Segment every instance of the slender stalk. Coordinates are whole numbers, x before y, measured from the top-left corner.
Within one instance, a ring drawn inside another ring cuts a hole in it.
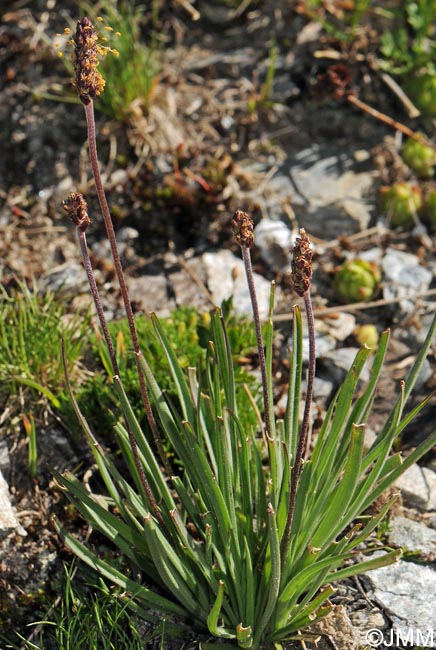
[[[293,282],[295,291],[303,298],[307,317],[309,341],[309,360],[307,376],[307,386],[303,418],[299,435],[295,459],[291,474],[288,510],[286,522],[281,544],[281,565],[283,570],[289,545],[291,530],[295,507],[297,491],[302,469],[304,456],[306,451],[310,425],[310,415],[313,396],[313,389],[316,365],[315,334],[315,329],[313,311],[310,294],[310,283],[312,273],[310,243],[303,229],[300,232],[301,238],[297,240],[292,267]]]
[[[92,267],[88,252],[85,232],[78,230],[78,238],[83,262],[97,314],[109,354],[113,373],[115,375],[120,375],[119,368],[113,343],[108,327]]]
[[[256,336],[260,369],[261,371],[264,409],[265,429],[267,438],[271,440],[271,432],[270,403],[268,387],[266,361],[259,311],[257,298],[254,281],[251,259],[250,248],[242,247],[243,258],[252,307]]]
[[[252,267],[250,249],[254,242],[254,229],[253,222],[249,215],[241,210],[237,210],[234,215],[232,221],[232,228],[236,239],[241,248],[252,307],[256,336],[260,368],[261,370],[262,383],[264,407],[265,431],[267,439],[271,440],[271,408],[269,396],[267,375],[266,360],[263,341],[259,311]]]
[[[141,353],[132,309],[122,266],[118,250],[115,233],[107,201],[102,182],[98,161],[94,112],[92,98],[84,105],[87,123],[89,153],[92,172],[109,242],[126,314],[135,357],[140,386],[140,392],[146,415],[158,453],[168,476],[172,475],[172,470],[165,453],[152,410],[147,388],[145,376],[140,361]]]
[[[89,255],[86,239],[86,230],[90,223],[91,223],[87,212],[87,205],[85,200],[81,194],[72,193],[64,203],[64,208],[76,225],[82,258],[88,281],[93,299],[110,357],[112,369],[115,378],[119,378],[119,369],[112,339],[108,328],[107,323]],[[142,486],[146,495],[151,508],[156,518],[163,527],[166,527],[149,484],[146,477],[139,455],[137,444],[132,430],[126,416],[125,423],[136,468]]]

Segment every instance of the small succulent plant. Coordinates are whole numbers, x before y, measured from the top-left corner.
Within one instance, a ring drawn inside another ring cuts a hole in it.
[[[431,147],[413,138],[409,138],[403,147],[401,155],[405,163],[416,173],[419,178],[429,178],[433,176],[436,163],[436,151]]]
[[[422,206],[422,195],[419,187],[405,182],[399,182],[389,186],[385,186],[380,189],[380,201],[382,211],[386,213],[393,227],[411,228],[417,223],[417,214]]]
[[[379,341],[379,336],[376,325],[367,323],[369,324],[358,325],[354,331],[354,335],[356,340],[360,346],[366,345],[368,347],[372,349],[376,349],[378,345]]]
[[[436,117],[436,75],[427,73],[422,75],[414,75],[410,77],[404,85],[406,92],[420,111],[425,115],[431,117]]]
[[[424,205],[424,213],[427,221],[432,229],[436,231],[436,189],[434,186],[432,189],[428,190],[425,196]]]
[[[358,258],[346,261],[338,270],[334,279],[333,288],[338,298],[342,301],[347,303],[351,303],[369,300],[374,297],[377,292],[381,278],[380,268],[375,264],[362,259]]]

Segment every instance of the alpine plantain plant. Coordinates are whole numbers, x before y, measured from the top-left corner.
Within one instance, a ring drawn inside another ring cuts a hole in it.
[[[168,398],[155,379],[135,340],[135,327],[117,251],[113,253],[135,351],[142,396],[153,440],[144,432],[124,390],[88,254],[85,233],[90,223],[85,199],[75,193],[63,204],[77,228],[81,252],[108,351],[114,390],[122,407],[122,416],[115,427],[122,463],[99,444],[83,417],[70,387],[72,403],[91,447],[104,489],[95,493],[69,472],[55,477],[69,499],[92,527],[108,538],[126,561],[124,572],[72,535],[58,520],[55,525],[69,547],[90,567],[122,589],[129,607],[151,624],[165,618],[166,633],[206,632],[239,648],[281,647],[283,641],[331,611],[330,596],[335,592],[330,583],[397,561],[401,551],[382,548],[371,535],[388,512],[394,496],[373,516],[364,512],[407,469],[436,443],[436,431],[407,456],[392,452],[394,442],[431,397],[406,413],[405,406],[436,330],[436,317],[407,380],[401,383],[398,398],[381,431],[369,449],[364,446],[364,427],[372,406],[389,339],[388,331],[381,336],[366,389],[355,391],[371,351],[366,347],[360,350],[341,387],[330,404],[323,423],[312,444],[311,456],[307,455],[312,390],[315,371],[315,341],[310,291],[312,270],[310,242],[303,230],[295,247],[292,275],[294,290],[304,301],[309,333],[309,360],[305,407],[300,420],[300,401],[303,372],[303,325],[299,307],[294,307],[287,410],[283,420],[274,418],[272,376],[273,288],[266,334],[262,335],[252,274],[250,252],[253,241],[253,221],[238,209],[231,223],[244,260],[251,298],[262,378],[263,414],[259,414],[254,398],[251,402],[258,415],[258,427],[242,427],[236,401],[234,371],[228,336],[220,308],[212,313],[212,336],[202,368],[183,370],[155,314],[150,316],[175,382],[177,398]],[[76,37],[76,84],[89,121],[91,161],[100,201],[111,243],[113,232],[96,161],[92,99],[99,84],[96,63],[96,36],[92,24],[86,18],[78,23]],[[82,75],[80,67],[91,61],[94,67]],[[224,645],[202,644],[205,649]]]

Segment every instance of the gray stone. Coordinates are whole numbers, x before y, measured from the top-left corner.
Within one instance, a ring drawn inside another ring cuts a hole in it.
[[[255,243],[259,250],[263,260],[271,267],[281,269],[287,264],[292,244],[292,234],[289,228],[282,221],[265,218],[261,220],[255,229]]]
[[[26,531],[23,529],[18,520],[10,499],[9,489],[1,471],[0,474],[0,541],[16,530],[20,534],[24,536],[27,535]]]
[[[154,312],[160,317],[168,316],[176,307],[175,299],[168,297],[167,284],[166,276],[162,275],[144,275],[137,278],[126,276],[126,282],[128,289],[131,302],[135,303],[136,311],[144,311],[145,313]]]
[[[331,351],[322,355],[322,361],[327,370],[329,376],[336,384],[341,384],[345,378],[346,375],[352,366],[359,349],[357,348],[352,347],[348,348],[344,348]],[[367,363],[363,369],[360,376],[360,380],[366,383],[369,379],[369,368]]]
[[[0,472],[7,475],[10,470],[10,462],[9,451],[7,441],[5,436],[0,436]]]
[[[336,349],[337,342],[335,338],[329,334],[317,334],[316,339],[316,346],[315,350],[316,354],[316,358],[319,358],[329,354],[331,352]],[[309,356],[309,338],[307,335],[303,337],[303,360],[307,363]],[[292,344],[292,341],[289,342]]]
[[[370,587],[369,597],[377,602],[388,615],[393,622],[395,630],[406,636],[409,630],[418,630],[426,637],[426,630],[436,630],[436,610],[434,604],[436,600],[436,573],[432,568],[400,560],[394,564],[371,571],[361,577]],[[380,555],[384,553],[376,553]]]
[[[135,228],[129,227],[123,227],[117,232],[116,237],[118,243],[127,243],[131,242],[139,237],[139,232]]]
[[[396,516],[390,519],[390,530],[388,536],[389,543],[412,552],[418,551],[424,560],[433,562],[436,558],[436,532],[424,524],[411,520],[401,516]]]
[[[373,185],[374,177],[373,173],[356,171],[356,162],[349,150],[338,150],[328,147],[314,145],[310,148],[302,151],[291,162],[290,175],[295,188],[292,204],[299,222],[306,227],[314,234],[325,239],[335,239],[339,233],[348,234],[367,227],[370,219],[370,203],[367,196]]]
[[[323,379],[319,377],[315,377],[314,382],[313,391],[314,399],[326,402],[329,397],[330,397],[334,389],[334,385],[330,381]]]
[[[400,489],[405,505],[417,508],[423,511],[432,511],[436,510],[436,473],[430,469],[415,464],[408,468],[396,481],[394,485]]]
[[[177,305],[188,305],[196,308],[200,310],[206,310],[211,308],[209,300],[208,292],[205,286],[207,280],[204,268],[200,257],[194,257],[185,261],[188,269],[189,266],[190,272],[183,267],[176,271],[168,273],[168,281],[176,300]],[[168,265],[173,266],[178,262],[174,255],[172,258],[168,256]]]
[[[329,641],[333,639],[336,647],[338,647],[342,650],[358,650],[359,646],[359,636],[351,622],[346,608],[342,605],[335,605],[327,616],[318,620],[312,627],[313,631],[321,635],[321,639],[316,643],[316,647],[320,650],[326,650],[332,647]]]
[[[386,299],[411,295],[427,290],[432,280],[432,272],[421,266],[417,257],[413,254],[391,248],[387,248],[382,260],[383,280],[383,292]],[[403,311],[409,313],[415,309],[414,302],[410,300],[403,300],[398,303]]]
[[[337,312],[339,313],[332,314],[326,317],[321,320],[317,320],[315,330],[316,328],[317,333],[327,333],[337,340],[342,342],[352,334],[356,326],[356,318],[351,314],[344,312]]]
[[[84,269],[82,265],[76,262],[67,262],[52,270],[52,271],[44,277],[44,286],[54,292],[75,290],[76,291],[86,291],[88,286],[88,280]]]
[[[235,311],[240,314],[251,314],[252,310],[249,291],[247,284],[245,270],[243,262],[226,249],[215,253],[203,253],[202,260],[207,274],[207,284],[216,305],[220,305],[223,301],[233,295],[234,307]],[[260,317],[263,321],[267,318],[269,310],[270,288],[270,283],[258,274],[254,273],[254,280],[259,308]]]
[[[373,610],[361,609],[356,610],[350,608],[349,616],[352,623],[358,635],[359,635],[361,647],[368,648],[368,632],[371,630],[385,631],[389,626],[388,621],[381,611],[375,608]]]

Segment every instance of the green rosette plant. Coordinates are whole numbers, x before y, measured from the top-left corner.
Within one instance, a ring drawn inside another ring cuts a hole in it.
[[[399,182],[389,186],[380,188],[380,198],[381,208],[386,214],[392,227],[399,227],[409,229],[413,227],[418,221],[418,213],[422,206],[422,194],[420,189],[417,185],[413,185],[406,182]]]
[[[333,283],[333,289],[337,297],[342,301],[346,303],[351,303],[369,300],[375,296],[379,288],[381,277],[381,273],[377,264],[358,258],[346,261],[336,272]]]
[[[151,443],[138,422],[138,415],[127,398],[89,258],[85,235],[90,223],[85,200],[80,194],[71,194],[64,206],[75,224],[83,260],[108,353],[114,391],[122,407],[115,431],[120,454],[114,457],[104,449],[86,423],[67,380],[72,403],[92,450],[100,481],[91,489],[70,472],[54,475],[65,494],[92,527],[106,537],[126,562],[122,570],[96,549],[76,538],[56,519],[56,527],[74,553],[99,574],[122,589],[120,597],[139,616],[152,623],[165,619],[165,634],[206,633],[239,648],[281,647],[280,643],[329,612],[334,582],[396,561],[402,552],[389,549],[383,554],[373,552],[384,548],[372,534],[395,500],[391,498],[374,517],[365,515],[367,509],[398,477],[436,443],[436,431],[407,456],[392,451],[393,444],[431,397],[407,412],[406,403],[435,334],[436,317],[407,380],[400,383],[397,401],[370,449],[364,447],[364,432],[388,345],[389,332],[383,332],[373,358],[368,386],[355,392],[371,351],[364,346],[331,403],[307,455],[315,365],[315,334],[310,292],[312,271],[310,242],[303,230],[296,242],[292,267],[293,288],[304,304],[309,331],[309,358],[304,409],[300,420],[300,401],[303,376],[303,325],[299,306],[294,307],[287,408],[284,419],[274,418],[272,373],[274,288],[271,292],[270,311],[264,334],[261,327],[250,257],[254,226],[247,214],[238,209],[231,223],[244,261],[253,310],[253,320],[261,371],[262,413],[251,399],[258,426],[243,426],[238,411],[231,346],[220,308],[211,315],[211,334],[205,361],[199,369],[182,367],[157,317],[150,316],[174,382],[176,395],[168,396],[160,387],[136,343],[134,321],[124,289],[122,269],[115,263],[133,342],[145,412],[154,437]],[[78,41],[93,36],[93,26],[86,18],[78,23]],[[92,99],[78,88],[87,101],[87,116],[92,120]],[[163,452],[162,440],[172,449],[171,462]],[[97,165],[93,165],[98,193],[101,189]],[[226,646],[202,643],[205,650]],[[107,205],[100,196],[105,214]]]
[[[425,144],[413,138],[409,138],[406,142],[402,150],[401,155],[405,163],[416,173],[419,178],[431,178],[434,174],[434,168],[436,164],[436,150],[432,147]]]
[[[436,230],[436,187],[428,190],[425,196],[424,209],[424,213],[427,221],[432,229],[432,230]]]
[[[429,117],[436,117],[436,76],[433,66],[431,69],[431,73],[410,75],[408,79],[404,83],[405,90],[410,96],[412,100],[419,110],[425,115]]]

